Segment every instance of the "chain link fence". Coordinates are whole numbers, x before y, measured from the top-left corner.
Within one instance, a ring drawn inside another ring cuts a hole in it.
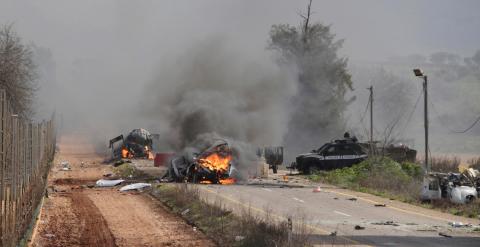
[[[35,211],[39,205],[44,194],[48,175],[55,151],[55,129],[53,117],[50,121],[44,121],[40,123],[33,123],[19,117],[13,113],[4,90],[0,90],[0,204],[0,246],[8,247],[17,245],[20,240],[25,234],[29,226],[33,219]]]

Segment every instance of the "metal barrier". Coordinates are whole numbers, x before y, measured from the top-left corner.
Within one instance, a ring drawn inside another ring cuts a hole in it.
[[[38,206],[44,194],[49,170],[54,157],[56,136],[54,122],[54,117],[49,121],[44,121],[40,123],[33,123],[21,118],[13,113],[4,90],[0,90],[0,204],[0,245],[5,247],[16,246],[27,230],[33,218],[34,212]]]

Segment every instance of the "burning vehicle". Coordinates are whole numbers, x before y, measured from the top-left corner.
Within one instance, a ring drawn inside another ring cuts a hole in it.
[[[480,171],[470,168],[461,173],[438,173],[434,172],[427,174],[424,178],[423,184],[420,196],[422,200],[437,200],[443,198],[447,199],[454,203],[461,204],[467,204],[477,199],[480,191]]]
[[[152,146],[152,136],[147,130],[143,129],[134,129],[128,134],[126,138],[122,135],[117,136],[109,141],[109,147],[112,151],[112,159],[129,158],[144,158],[153,159]]]
[[[236,171],[232,164],[233,156],[232,151],[228,143],[224,140],[215,140],[211,146],[204,150],[189,150],[171,159],[168,171],[163,178],[171,181],[182,182],[186,181],[192,183],[230,184],[235,183],[235,179],[231,175]]]

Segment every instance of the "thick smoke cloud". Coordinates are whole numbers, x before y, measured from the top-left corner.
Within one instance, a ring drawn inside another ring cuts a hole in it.
[[[239,52],[230,49],[223,38],[215,38],[202,42],[188,50],[185,55],[160,71],[159,76],[148,88],[145,105],[151,106],[146,113],[161,120],[159,124],[164,126],[162,136],[167,137],[168,143],[163,147],[178,150],[187,146],[201,134],[212,133],[256,146],[271,145],[281,145],[282,139],[285,132],[289,113],[288,106],[289,99],[296,91],[290,71],[278,68],[273,61],[267,58],[262,63],[258,60],[251,61]]]

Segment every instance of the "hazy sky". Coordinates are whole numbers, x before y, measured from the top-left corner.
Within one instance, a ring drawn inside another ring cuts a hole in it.
[[[29,1],[1,0],[0,5],[0,22],[14,22],[19,33],[26,39],[54,50],[56,57],[68,60],[86,56],[97,57],[103,55],[113,48],[123,48],[139,56],[149,54],[153,48],[160,53],[176,51],[183,46],[212,35],[223,34],[237,40],[246,49],[263,49],[270,26],[275,23],[285,23],[296,24],[300,21],[297,12],[304,10],[306,1],[290,0],[248,1],[227,1],[223,0],[195,1],[100,1],[93,0],[71,1]],[[477,30],[480,26],[480,2],[475,0],[422,0],[399,1],[361,0],[346,0],[320,1],[316,0],[313,6],[315,20],[331,25],[338,38],[346,38],[344,54],[356,60],[380,59],[394,55],[402,55],[408,53],[428,53],[432,51],[445,50],[470,55],[477,49],[480,42],[480,34]]]
[[[175,59],[200,42],[213,37],[220,37],[226,40],[229,48],[252,60],[271,63],[271,52],[266,50],[269,30],[272,24],[287,23],[298,26],[300,19],[297,13],[305,9],[306,1],[292,0],[246,0],[229,1],[225,0],[165,1],[112,1],[84,0],[80,1],[52,0],[34,1],[0,0],[0,23],[14,23],[17,32],[26,41],[51,50],[57,66],[56,73],[57,82],[61,95],[53,99],[56,110],[70,116],[70,120],[83,115],[82,124],[91,119],[107,124],[113,123],[113,113],[137,107],[142,101],[138,98],[147,88],[148,83],[161,77],[158,72],[163,63],[175,63]],[[396,1],[364,0],[342,0],[322,1],[313,1],[313,20],[331,25],[333,33],[345,40],[344,47],[340,52],[352,61],[382,61],[389,57],[416,53],[429,54],[436,51],[447,51],[470,57],[480,46],[480,0],[401,0]]]

